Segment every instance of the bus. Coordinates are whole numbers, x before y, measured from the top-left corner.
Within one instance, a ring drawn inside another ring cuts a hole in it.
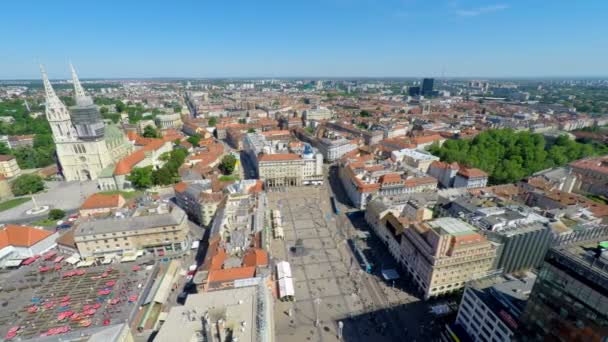
[[[335,214],[338,215],[340,214],[340,210],[339,209],[336,201],[334,197],[335,196],[330,196],[332,208]]]
[[[348,243],[356,257],[361,267],[368,273],[372,273],[373,268],[373,264],[370,262],[368,260],[364,254],[361,250],[356,244],[355,240],[351,239],[348,239]]]

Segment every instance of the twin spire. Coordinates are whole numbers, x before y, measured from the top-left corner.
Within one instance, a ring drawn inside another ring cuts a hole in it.
[[[70,67],[72,80],[74,88],[75,99],[76,105],[90,105],[94,103],[91,97],[87,95],[79,80],[75,69],[71,63],[69,65]],[[45,91],[47,102],[56,102],[62,103],[61,102],[54,91],[49,80],[45,68],[41,63],[40,68],[42,75]]]

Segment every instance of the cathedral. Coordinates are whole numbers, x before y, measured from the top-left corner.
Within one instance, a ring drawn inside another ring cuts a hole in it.
[[[56,149],[60,171],[66,181],[76,181],[97,180],[101,175],[103,170],[113,170],[115,164],[133,151],[133,146],[119,127],[113,124],[105,124],[98,107],[94,103],[92,98],[86,94],[77,76],[75,69],[70,65],[74,90],[75,105],[68,109],[60,100],[52,87],[45,70],[41,65],[41,69],[46,99],[45,114],[52,130],[53,139],[56,145]]]

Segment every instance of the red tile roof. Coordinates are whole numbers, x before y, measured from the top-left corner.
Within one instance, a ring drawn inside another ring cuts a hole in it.
[[[130,173],[133,168],[139,163],[144,160],[146,156],[146,152],[157,150],[161,148],[166,142],[161,139],[149,139],[146,145],[140,149],[125,157],[118,162],[115,167],[114,174],[117,175],[125,175]]]
[[[248,267],[263,266],[268,265],[268,254],[264,250],[257,248],[253,248],[248,250],[245,254],[243,258],[243,266]]]
[[[15,159],[15,157],[11,155],[0,155],[0,162],[9,161]]]
[[[458,172],[458,174],[466,178],[473,178],[488,177],[488,174],[481,170],[476,168],[461,168]]]
[[[209,271],[208,278],[208,282],[220,282],[233,281],[239,279],[243,279],[250,278],[254,277],[255,273],[255,267],[239,267],[235,268],[216,270]]]
[[[119,207],[122,197],[120,194],[107,194],[97,193],[88,197],[85,201],[80,208],[83,209],[89,209],[110,208],[114,208]]]
[[[0,249],[9,246],[26,247],[30,247],[53,234],[51,232],[27,226],[22,226],[11,224],[9,224],[0,229]]]
[[[181,183],[177,183],[174,187],[174,191],[179,193],[184,192],[187,188],[187,183],[183,182],[179,182]]]

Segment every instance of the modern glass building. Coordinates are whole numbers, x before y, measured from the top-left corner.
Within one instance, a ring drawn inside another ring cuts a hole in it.
[[[601,342],[608,341],[608,252],[605,248],[601,248],[600,241],[596,241],[552,248],[548,252],[537,278],[522,318],[522,325],[515,339],[519,341],[570,341]]]

